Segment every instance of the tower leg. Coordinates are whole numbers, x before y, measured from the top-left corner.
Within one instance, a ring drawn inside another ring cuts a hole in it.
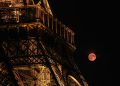
[[[1,85],[4,86],[9,86],[7,85],[14,86],[18,86],[17,80],[16,80],[12,70],[13,70],[13,68],[8,57],[6,56],[4,50],[2,46],[2,44],[0,41],[0,60],[1,62],[0,63],[2,67],[2,69],[0,66],[1,69],[0,74],[1,72],[0,77],[1,78],[3,78],[0,82]]]

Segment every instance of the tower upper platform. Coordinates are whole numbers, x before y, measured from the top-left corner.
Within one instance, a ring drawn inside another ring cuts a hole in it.
[[[32,0],[0,0],[0,29],[2,28],[6,28],[10,27],[8,28],[19,27],[39,27],[43,29],[49,30],[58,36],[64,39],[68,45],[70,45],[73,49],[77,49],[75,47],[75,43],[74,38],[75,34],[70,28],[63,24],[63,23],[53,16],[52,12],[48,3],[47,0],[41,0],[37,2],[35,2]]]

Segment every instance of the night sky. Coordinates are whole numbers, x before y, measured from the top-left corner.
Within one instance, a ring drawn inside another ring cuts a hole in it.
[[[83,75],[87,81],[89,85],[90,86],[113,86],[112,80],[112,76],[111,72],[112,68],[110,66],[110,57],[113,51],[112,48],[113,45],[112,45],[111,41],[113,41],[110,30],[109,28],[111,27],[109,23],[110,21],[109,17],[110,17],[107,11],[109,11],[108,7],[105,6],[107,5],[101,2],[94,2],[96,3],[91,2],[85,3],[83,5],[83,2],[78,0],[48,0],[52,2],[50,2],[51,8],[55,17],[56,17],[66,25],[72,29],[76,33],[76,37],[75,37],[77,49],[75,53],[75,55],[76,63],[78,64]],[[89,61],[87,57],[89,52],[91,52],[91,51],[95,52],[97,57],[97,59],[93,62]]]

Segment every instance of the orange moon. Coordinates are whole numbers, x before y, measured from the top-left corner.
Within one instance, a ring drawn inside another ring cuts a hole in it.
[[[88,58],[90,61],[95,61],[96,59],[96,57],[95,53],[89,53]]]

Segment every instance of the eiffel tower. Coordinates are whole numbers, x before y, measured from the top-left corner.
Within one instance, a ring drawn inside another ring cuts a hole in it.
[[[88,86],[88,85],[81,73],[79,69],[74,60],[74,53],[76,49],[75,44],[74,38],[75,34],[72,30],[56,18],[54,17],[47,0],[0,0],[0,86]]]

